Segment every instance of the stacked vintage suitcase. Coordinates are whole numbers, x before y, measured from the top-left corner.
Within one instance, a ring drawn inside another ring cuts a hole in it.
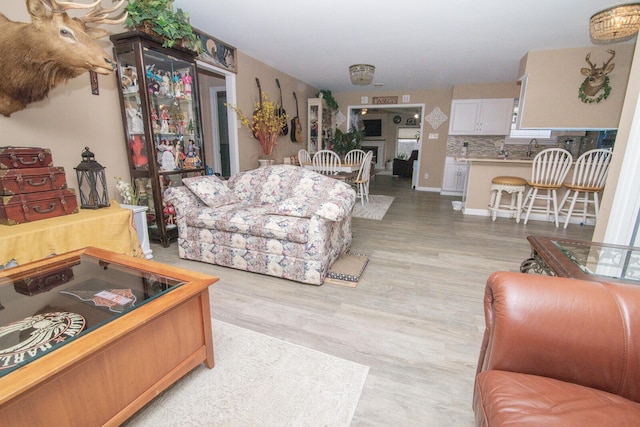
[[[13,225],[70,214],[78,212],[78,208],[76,196],[73,190],[67,188],[66,175],[63,167],[54,167],[50,149],[31,147],[0,147],[0,224]]]

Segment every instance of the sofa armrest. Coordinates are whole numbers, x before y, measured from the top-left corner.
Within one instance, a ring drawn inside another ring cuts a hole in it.
[[[345,217],[350,216],[355,205],[355,192],[350,193],[343,193],[337,197],[326,200],[310,200],[316,207],[313,213],[325,219],[338,222],[343,220]]]
[[[176,210],[176,214],[180,217],[193,209],[201,207],[205,205],[196,195],[185,186],[181,186],[177,187],[170,187],[165,190],[163,197],[163,201],[172,203]]]
[[[544,376],[600,389],[638,401],[640,397],[640,347],[638,342],[640,331],[640,286],[613,284],[508,272],[498,272],[491,275],[487,282],[484,302],[486,327],[479,359],[478,372],[495,369]]]

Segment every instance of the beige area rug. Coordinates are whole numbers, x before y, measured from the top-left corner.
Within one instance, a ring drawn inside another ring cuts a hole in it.
[[[349,426],[356,409],[369,369],[365,366],[214,319],[212,323],[214,340],[215,367],[210,370],[200,365],[159,396],[127,422],[125,426],[217,426]]]
[[[352,216],[354,217],[378,220],[382,220],[388,209],[391,205],[394,199],[392,196],[378,195],[369,195],[369,203],[362,204],[359,199],[356,202]]]
[[[364,254],[347,252],[342,254],[338,260],[332,265],[323,283],[329,283],[352,287],[357,287],[360,279],[369,261],[369,257]]]

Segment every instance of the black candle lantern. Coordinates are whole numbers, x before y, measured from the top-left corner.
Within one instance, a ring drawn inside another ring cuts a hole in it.
[[[106,180],[104,170],[106,169],[96,161],[93,154],[89,149],[89,147],[85,147],[82,156],[82,160],[79,165],[75,168],[77,175],[78,185],[80,196],[81,208],[96,209],[110,206],[108,197]]]

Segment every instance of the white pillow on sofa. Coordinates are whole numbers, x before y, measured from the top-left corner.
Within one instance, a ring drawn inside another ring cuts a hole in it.
[[[189,189],[192,192],[208,206],[214,208],[222,206],[242,202],[220,179],[213,175],[208,175],[206,176],[200,176],[182,179],[182,181]]]

